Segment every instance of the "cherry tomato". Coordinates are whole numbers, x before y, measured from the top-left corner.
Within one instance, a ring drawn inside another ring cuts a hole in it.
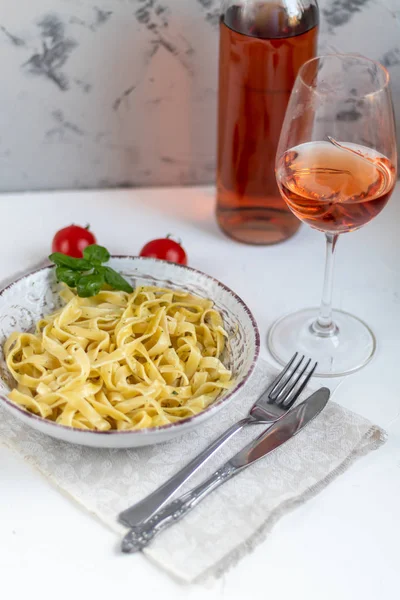
[[[167,236],[168,237],[153,240],[147,243],[142,249],[139,256],[155,258],[184,265],[187,265],[187,255],[181,244]]]
[[[52,252],[60,252],[72,257],[81,258],[83,254],[83,250],[88,246],[96,243],[96,239],[92,232],[88,228],[84,228],[73,224],[58,231],[53,238],[52,247]]]

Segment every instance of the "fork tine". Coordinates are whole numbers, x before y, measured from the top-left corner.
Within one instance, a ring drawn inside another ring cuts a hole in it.
[[[304,354],[294,367],[292,371],[285,380],[280,383],[279,385],[275,385],[273,389],[269,392],[269,399],[274,402],[278,404],[277,400],[282,392],[293,378],[304,359]]]
[[[271,395],[279,384],[284,376],[290,368],[297,357],[299,352],[295,352],[295,353],[287,364],[273,382],[272,381],[271,387],[269,391],[269,398]]]
[[[282,406],[286,406],[285,402],[289,397],[290,399],[290,395],[296,387],[296,386],[299,382],[301,378],[307,370],[311,362],[311,358],[310,358],[297,376],[292,384],[289,389],[285,389],[284,391],[284,395],[281,399]]]
[[[289,402],[283,404],[285,408],[289,409],[294,403],[298,398],[308,383],[315,371],[317,367],[318,363],[316,361],[313,367],[297,390],[290,399]],[[294,384],[286,397],[287,399],[290,394],[295,387],[300,378],[307,369],[304,369]],[[311,359],[307,362],[306,368],[307,368],[311,361]]]

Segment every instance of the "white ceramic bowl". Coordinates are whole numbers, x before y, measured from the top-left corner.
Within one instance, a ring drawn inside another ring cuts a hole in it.
[[[46,267],[19,279],[0,292],[0,405],[26,424],[41,432],[62,440],[77,444],[106,448],[131,448],[163,442],[185,433],[199,426],[234,399],[245,384],[252,372],[259,354],[260,340],[258,328],[251,312],[242,300],[230,289],[215,279],[194,269],[154,259],[122,256],[115,256],[108,263],[134,285],[155,285],[174,289],[182,289],[214,301],[216,307],[222,314],[226,330],[233,334],[230,340],[230,355],[229,359],[235,382],[234,388],[224,392],[202,413],[173,424],[135,431],[110,431],[102,432],[81,430],[60,425],[29,412],[10,401],[6,396],[15,384],[7,369],[2,349],[6,339],[12,331],[31,331],[39,319],[55,310],[60,304],[57,292],[58,288],[53,267]]]

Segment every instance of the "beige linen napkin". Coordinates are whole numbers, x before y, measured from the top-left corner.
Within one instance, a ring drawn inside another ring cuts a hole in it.
[[[292,509],[320,491],[356,459],[381,445],[386,439],[385,431],[331,401],[324,411],[303,431],[283,446],[226,483],[207,498],[184,519],[159,535],[144,552],[145,556],[174,576],[189,583],[211,575],[219,575],[264,538],[275,522]],[[76,446],[47,437],[24,425],[0,408],[0,443],[13,449],[43,473],[52,483],[121,536],[127,530],[116,522],[117,514],[152,491],[193,457],[231,424],[245,415],[260,393],[277,372],[264,361],[260,361],[251,379],[239,396],[214,417],[194,431],[170,442],[145,448],[126,450],[102,450]],[[224,450],[190,480],[182,492],[202,480],[251,439],[256,437],[266,426],[251,426],[232,439]]]

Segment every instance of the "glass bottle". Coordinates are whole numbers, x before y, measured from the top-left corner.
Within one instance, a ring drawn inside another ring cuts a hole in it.
[[[303,63],[316,55],[319,12],[316,0],[223,0],[220,27],[218,141],[217,187],[217,219],[220,227],[230,237],[245,243],[262,245],[273,244],[287,239],[297,231],[299,223],[280,196],[274,172],[276,152],[282,125],[290,95],[299,69]]]

